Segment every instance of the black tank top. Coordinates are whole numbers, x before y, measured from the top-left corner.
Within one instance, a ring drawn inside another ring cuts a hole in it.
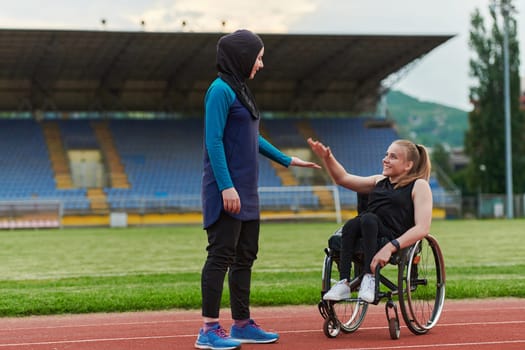
[[[389,178],[385,178],[377,183],[375,188],[369,194],[368,207],[366,211],[374,213],[379,217],[386,228],[390,230],[394,237],[398,237],[415,225],[414,218],[414,206],[412,198],[412,191],[415,181],[412,182],[405,186],[394,189],[394,185],[390,182]]]

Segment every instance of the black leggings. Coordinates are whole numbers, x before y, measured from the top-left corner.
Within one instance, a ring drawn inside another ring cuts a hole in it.
[[[373,258],[379,248],[379,242],[383,237],[388,239],[388,241],[394,238],[392,234],[386,229],[377,215],[373,213],[365,213],[348,221],[343,227],[342,232],[341,255],[339,267],[340,271],[340,279],[346,279],[350,281],[352,257],[356,251],[360,250],[359,244],[359,238],[362,238],[362,247],[364,255],[364,260],[363,273],[371,273],[370,265]]]
[[[259,230],[260,220],[240,221],[222,213],[218,221],[207,229],[208,241],[207,251],[208,251],[207,259],[202,270],[201,280],[202,302],[202,317],[218,318],[225,277],[227,272],[230,294],[230,303],[233,320],[244,320],[250,318],[249,299],[250,299],[251,269],[258,252]]]

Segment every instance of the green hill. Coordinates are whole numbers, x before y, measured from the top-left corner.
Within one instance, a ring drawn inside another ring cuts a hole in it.
[[[468,112],[463,110],[429,102],[422,101],[397,91],[390,91],[387,95],[388,118],[396,122],[400,136],[404,138],[408,138],[424,145],[431,147],[438,143],[447,144],[453,147],[463,147],[464,143],[464,134],[468,127]]]

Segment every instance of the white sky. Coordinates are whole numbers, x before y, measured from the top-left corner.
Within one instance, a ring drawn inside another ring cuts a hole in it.
[[[430,53],[405,75],[394,87],[421,100],[436,102],[467,110],[471,108],[468,99],[468,91],[471,84],[468,73],[468,62],[472,54],[468,46],[468,35],[470,27],[470,16],[476,7],[486,13],[490,0],[268,0],[53,0],[1,0],[0,26],[4,28],[61,29],[102,30],[101,19],[106,19],[106,30],[127,31],[142,30],[141,21],[145,21],[145,31],[200,31],[209,32],[224,31],[229,32],[239,28],[247,28],[259,33],[402,34],[453,34],[457,36]],[[525,62],[525,31],[522,25],[525,14],[525,0],[515,0],[521,49],[521,62]],[[181,26],[183,21],[187,23],[185,27]],[[227,21],[223,28],[221,21]],[[522,64],[522,77],[525,71]]]

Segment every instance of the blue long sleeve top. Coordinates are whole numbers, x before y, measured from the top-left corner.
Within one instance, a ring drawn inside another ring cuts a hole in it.
[[[203,213],[204,227],[208,227],[217,220],[223,208],[221,191],[235,186],[241,200],[241,212],[237,214],[228,214],[241,220],[253,220],[259,218],[259,201],[257,188],[258,182],[258,157],[259,153],[286,167],[290,166],[291,158],[280,151],[259,134],[259,119],[253,118],[247,108],[242,105],[229,85],[218,77],[210,86],[205,97],[204,150],[204,158],[202,192]]]

